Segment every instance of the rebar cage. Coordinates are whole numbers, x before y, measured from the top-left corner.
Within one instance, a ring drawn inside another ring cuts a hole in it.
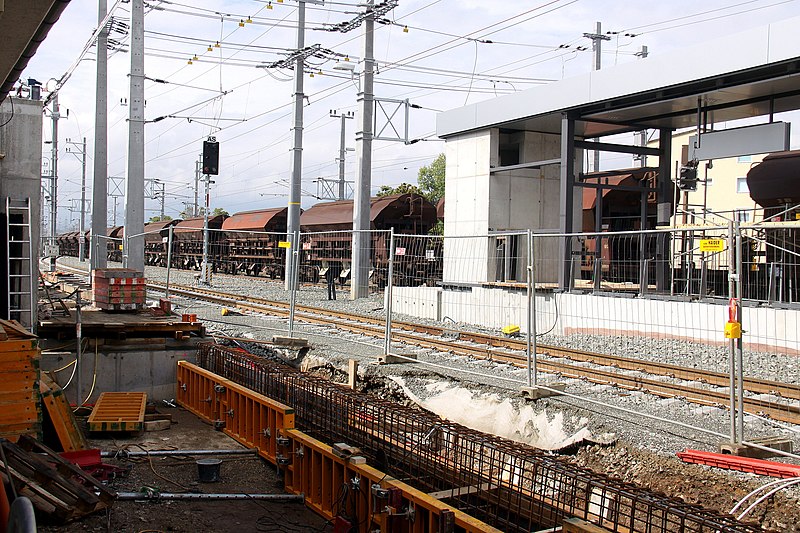
[[[359,447],[377,468],[425,492],[433,493],[474,517],[509,532],[526,532],[560,525],[565,518],[576,517],[596,523],[614,532],[764,532],[759,526],[741,523],[732,517],[615,479],[572,464],[568,460],[525,445],[476,431],[421,410],[370,397],[329,381],[239,350],[212,344],[202,344],[197,361],[202,367],[295,409],[295,423],[297,428],[322,441],[347,443]]]

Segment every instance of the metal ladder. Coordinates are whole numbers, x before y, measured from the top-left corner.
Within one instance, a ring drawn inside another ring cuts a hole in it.
[[[7,269],[8,319],[18,321],[33,331],[34,307],[36,303],[34,285],[38,281],[33,275],[33,252],[31,226],[31,207],[29,198],[19,200],[6,197],[6,203]]]

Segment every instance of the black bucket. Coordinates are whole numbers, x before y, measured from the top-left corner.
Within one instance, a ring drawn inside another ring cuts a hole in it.
[[[199,481],[202,482],[216,482],[220,480],[220,468],[222,461],[219,459],[208,458],[206,459],[200,459],[196,461],[198,467]]]

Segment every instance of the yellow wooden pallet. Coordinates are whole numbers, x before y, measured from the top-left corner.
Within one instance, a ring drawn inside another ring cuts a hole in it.
[[[88,420],[88,427],[90,432],[110,431],[115,432],[138,432],[144,430],[144,422],[147,394],[142,392],[106,392],[101,394]]]

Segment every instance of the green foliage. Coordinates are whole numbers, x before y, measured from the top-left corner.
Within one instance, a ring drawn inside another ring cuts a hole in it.
[[[441,153],[429,166],[424,166],[419,169],[418,178],[418,184],[423,196],[424,196],[430,201],[435,204],[440,199],[444,197],[445,191],[445,171],[446,163],[445,154]]]
[[[406,183],[402,183],[394,188],[390,186],[386,185],[382,185],[377,193],[378,197],[400,194],[413,193],[423,195],[422,191],[416,186]]]
[[[153,223],[163,221],[168,221],[172,220],[172,216],[164,215],[162,218],[159,214],[159,216],[154,216],[149,219],[149,223]]]
[[[407,183],[403,183],[395,187],[384,185],[381,186],[377,194],[379,197],[397,194],[411,193],[420,194],[434,204],[444,197],[445,191],[445,156],[442,152],[430,165],[421,167],[418,174],[418,185],[416,186]]]
[[[185,209],[179,214],[182,219],[194,218],[195,216],[192,211],[192,206],[187,205],[186,209]],[[213,217],[218,215],[229,216],[229,213],[223,208],[218,207],[211,210],[209,216]],[[205,207],[199,207],[198,210],[197,217],[203,217],[205,212]]]

